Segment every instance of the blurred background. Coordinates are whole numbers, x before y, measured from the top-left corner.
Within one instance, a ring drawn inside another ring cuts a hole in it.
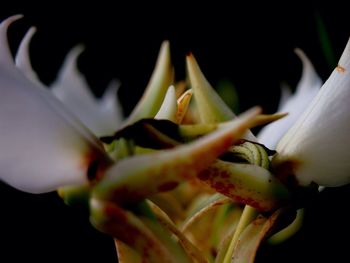
[[[24,18],[12,25],[9,31],[9,39],[12,51],[15,52],[22,37],[30,26],[36,26],[38,30],[31,44],[32,65],[45,85],[53,81],[66,53],[77,44],[83,44],[86,49],[79,59],[79,67],[97,96],[101,96],[109,81],[117,78],[121,83],[119,94],[126,116],[140,97],[152,71],[161,42],[166,39],[170,41],[173,62],[177,81],[185,79],[185,54],[192,51],[209,81],[216,87],[226,80],[236,88],[239,99],[238,113],[255,105],[261,105],[267,114],[276,110],[280,94],[280,83],[288,83],[292,89],[296,86],[301,74],[301,63],[293,52],[294,48],[299,47],[307,54],[322,79],[326,79],[336,64],[350,35],[350,26],[347,9],[338,3],[300,3],[292,1],[283,1],[274,5],[233,2],[225,5],[211,2],[194,6],[172,2],[140,4],[132,1],[127,5],[116,2],[112,4],[98,3],[82,5],[78,8],[62,2],[49,4],[15,5],[0,8],[0,20],[12,15],[20,13],[24,14]],[[115,262],[116,257],[112,240],[91,227],[84,212],[65,206],[55,193],[32,195],[22,193],[4,185],[0,185],[0,205],[2,210],[0,218],[1,262],[14,262],[20,261],[50,262],[52,258],[64,261],[84,261]],[[348,243],[340,240],[350,234],[348,213],[349,187],[327,189],[316,199],[310,201],[303,230],[282,245],[262,247],[257,262],[304,262],[312,260],[320,262],[349,260],[350,256],[347,252]],[[4,260],[8,254],[12,260]]]

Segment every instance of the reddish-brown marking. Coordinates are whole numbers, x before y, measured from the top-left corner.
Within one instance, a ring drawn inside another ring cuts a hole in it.
[[[267,211],[271,209],[271,207],[268,207],[264,206],[256,200],[255,200],[251,198],[245,198],[238,196],[234,195],[236,196],[231,196],[233,199],[239,203],[240,203],[252,206],[253,207],[259,211]]]
[[[229,173],[225,171],[221,171],[219,174],[220,177],[224,179],[226,179],[230,178],[230,173]]]
[[[136,191],[136,190],[129,189],[128,187],[124,185],[125,186],[119,186],[113,190],[112,195],[111,193],[110,199],[119,204],[131,203],[135,203],[143,199],[147,194],[145,191],[146,191],[146,186],[143,192],[140,189]]]
[[[175,181],[172,181],[164,183],[159,186],[158,185],[158,190],[162,192],[167,191],[173,190],[173,189],[177,187],[179,183]]]
[[[234,190],[236,187],[234,184],[230,183],[228,183],[227,186],[232,190]]]
[[[201,180],[205,181],[209,180],[211,173],[212,172],[208,169],[206,169],[199,173],[198,178]]]
[[[114,237],[120,240],[129,246],[133,247],[139,251],[141,250],[143,255],[147,255],[149,250],[153,247],[156,247],[153,240],[148,236],[144,234],[144,232],[135,225],[134,226],[131,219],[125,210],[118,206],[113,204],[108,204],[104,209],[105,214],[107,215],[108,219],[102,226],[105,232],[109,233]]]
[[[285,185],[290,188],[294,188],[299,185],[299,184],[295,175],[295,172],[297,168],[301,165],[300,161],[294,160],[290,160],[288,161],[280,162],[272,167],[272,171],[281,182]]]
[[[344,73],[346,71],[345,68],[339,65],[336,67],[336,70],[341,73]]]
[[[121,208],[113,204],[107,204],[104,209],[104,213],[111,219],[119,223],[126,223],[127,221],[127,216],[125,211]]]
[[[101,179],[104,175],[106,170],[113,162],[109,159],[107,155],[94,149],[90,149],[83,160],[81,165],[82,169],[86,170],[86,174],[88,181],[92,183],[93,184],[101,180]]]
[[[220,192],[221,191],[227,190],[226,189],[226,187],[224,183],[220,182],[215,182],[213,186],[216,190]]]

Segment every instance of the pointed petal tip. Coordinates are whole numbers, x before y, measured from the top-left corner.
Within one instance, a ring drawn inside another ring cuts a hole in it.
[[[303,68],[305,68],[305,70],[310,70],[309,68],[311,67],[313,71],[313,66],[308,57],[303,50],[299,48],[295,48],[294,51],[294,52],[298,57],[301,61],[303,65]]]
[[[7,18],[1,21],[0,26],[0,27],[4,27],[6,28],[12,23],[15,21],[16,21],[24,17],[24,15],[22,14],[16,14],[18,15],[14,15]]]
[[[186,56],[186,63],[187,69],[189,76],[190,80],[191,78],[191,77],[195,79],[201,78],[205,78],[203,73],[200,68],[196,59],[192,53],[188,53]],[[207,81],[206,78],[205,81]]]
[[[18,15],[11,16],[3,20],[0,24],[0,54],[1,62],[5,65],[9,66],[14,64],[13,62],[13,58],[10,51],[7,38],[7,32],[10,25],[14,22],[22,18],[24,16],[20,14]]]
[[[167,39],[163,41],[161,45],[161,48],[170,48],[170,44],[169,39],[168,41]]]
[[[192,64],[197,64],[198,66],[198,63],[195,57],[191,51],[190,51],[186,53],[186,59],[187,65]]]
[[[256,119],[255,125],[253,126],[259,126],[271,123],[272,122],[276,121],[285,117],[289,114],[287,113],[276,113],[274,114],[269,114],[267,115],[263,114],[259,114]]]
[[[78,44],[71,48],[67,55],[67,60],[75,61],[75,63],[77,59],[82,53],[85,49],[85,45],[81,43],[79,44]]]
[[[168,40],[164,40],[161,45],[159,55],[159,59],[160,57],[169,56],[170,58],[170,42]]]
[[[35,26],[31,26],[28,30],[26,34],[27,36],[27,33],[30,37],[30,38],[37,32],[37,28]]]
[[[126,123],[130,124],[139,120],[143,118],[153,118],[157,113],[161,105],[168,88],[174,81],[174,72],[171,61],[170,46],[168,41],[164,41],[161,46],[154,70],[152,74],[148,84],[144,92],[142,97],[139,101],[128,118],[125,122]]]
[[[25,67],[29,67],[31,70],[31,67],[29,57],[29,46],[32,39],[37,30],[37,28],[33,26],[27,30],[27,31],[21,42],[17,52],[15,60],[15,64],[21,68],[22,66],[22,64],[26,64]]]
[[[193,54],[194,53],[189,53],[186,57],[186,65],[190,80],[191,78],[196,79],[196,80],[202,82],[201,85],[205,84],[204,83],[204,82],[208,82],[208,85],[210,85],[200,67],[197,61],[197,60]]]
[[[78,57],[85,49],[85,45],[82,43],[80,43],[78,44],[72,48],[72,52],[77,53]]]
[[[186,60],[187,58],[190,59],[195,56],[193,54],[191,51],[190,52],[189,50],[186,54]]]
[[[58,73],[58,77],[57,77],[56,81],[61,80],[61,82],[65,81],[65,79],[69,79],[72,77],[72,73],[74,75],[80,76],[81,74],[78,68],[78,59],[81,54],[85,49],[84,45],[82,44],[78,44],[71,48],[66,55],[63,61],[63,63]]]
[[[306,56],[303,50],[299,48],[295,48],[294,51],[294,52],[302,61]]]

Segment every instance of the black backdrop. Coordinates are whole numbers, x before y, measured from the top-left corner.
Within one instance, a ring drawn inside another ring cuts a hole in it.
[[[119,94],[126,114],[130,111],[140,96],[152,71],[160,44],[165,38],[170,40],[173,60],[178,80],[185,78],[184,58],[187,52],[192,50],[210,82],[215,84],[222,79],[228,79],[236,85],[240,99],[240,111],[255,105],[261,105],[266,112],[273,112],[277,105],[280,83],[284,81],[294,87],[300,76],[300,63],[293,52],[293,48],[301,47],[311,59],[323,80],[327,78],[331,70],[322,51],[317,28],[316,17],[320,16],[329,34],[335,57],[339,57],[350,35],[350,25],[346,8],[338,4],[307,4],[288,1],[280,4],[266,5],[245,4],[233,2],[225,5],[218,3],[198,4],[194,6],[178,3],[146,4],[131,3],[127,6],[118,3],[107,5],[103,3],[85,4],[77,8],[65,3],[27,6],[16,6],[1,8],[0,19],[16,13],[23,13],[26,17],[10,27],[9,36],[13,52],[29,26],[34,25],[39,29],[31,45],[33,66],[45,84],[53,80],[66,52],[77,43],[84,43],[86,50],[79,60],[80,69],[86,76],[96,95],[100,96],[108,82],[113,78],[119,79],[122,84]],[[0,189],[0,235],[1,243],[0,252],[1,262],[34,261],[50,262],[55,260],[70,261],[76,260],[83,261],[115,262],[114,246],[110,238],[94,230],[89,224],[87,214],[64,205],[55,193],[40,195],[31,195],[19,192],[1,184]],[[347,252],[348,242],[339,240],[349,236],[347,209],[350,191],[348,187],[337,189],[327,189],[317,199],[312,201],[307,209],[305,226],[298,234],[284,244],[274,247],[264,247],[258,258],[258,262],[305,262],[310,260],[325,262],[329,258],[336,262],[350,260]]]

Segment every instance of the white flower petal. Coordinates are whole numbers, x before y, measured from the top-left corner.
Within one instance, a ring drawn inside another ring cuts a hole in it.
[[[77,69],[77,59],[83,50],[83,46],[77,46],[68,53],[61,69],[57,80],[51,86],[52,91],[56,97],[60,99],[68,109],[78,117],[80,121],[98,136],[103,136],[113,133],[117,128],[121,120],[120,106],[117,105],[117,99],[116,95],[117,87],[114,87],[117,83],[112,84],[112,86],[107,92],[100,102],[96,99],[94,97],[85,79]]]
[[[98,140],[68,112],[64,110],[64,106],[53,97],[51,93],[28,79],[15,65],[11,57],[7,41],[7,29],[10,23],[19,18],[18,16],[9,18],[0,24],[0,150],[0,165],[1,169],[0,176],[1,180],[20,190],[34,193],[47,192],[66,185],[81,184],[87,182],[87,173],[89,164],[99,158],[105,158],[102,146]]]
[[[12,70],[13,59],[10,52],[7,41],[7,30],[10,24],[19,19],[23,17],[23,15],[14,15],[2,21],[0,25],[0,40],[2,45],[0,47],[0,59],[1,57],[0,63],[2,67],[5,67]]]
[[[16,64],[17,67],[31,80],[35,82],[40,82],[37,75],[33,69],[30,61],[29,48],[30,42],[32,38],[36,31],[36,27],[31,27],[27,32],[26,34],[22,40],[18,49],[15,60]]]
[[[279,120],[268,125],[262,129],[258,135],[258,141],[266,146],[271,149],[275,149],[277,144],[282,137],[293,124],[299,117],[311,102],[318,92],[322,84],[320,79],[314,69],[311,63],[304,53],[300,49],[296,49],[295,52],[301,60],[303,65],[303,70],[301,79],[297,86],[296,92],[292,96],[288,96],[288,92],[282,90],[282,99],[285,101],[280,103],[279,112],[286,112],[289,114],[287,116]]]
[[[292,98],[292,93],[291,89],[288,85],[284,84],[282,84],[281,87],[281,95],[278,107],[278,111],[281,111],[286,103]]]
[[[155,119],[164,119],[169,120],[175,122],[177,110],[177,99],[176,95],[175,88],[172,84],[168,89],[162,104],[158,112],[155,117]]]
[[[303,185],[307,185],[311,182],[315,182],[320,185],[327,186],[339,186],[350,182],[350,160],[349,153],[350,141],[349,137],[350,131],[350,113],[349,109],[350,93],[350,41],[349,41],[342,56],[340,57],[339,65],[332,73],[310,105],[282,139],[277,146],[278,153],[276,157],[273,161],[273,165],[278,169],[288,164],[293,171],[299,183]]]
[[[119,102],[117,93],[121,83],[117,80],[112,80],[108,85],[102,97],[98,102],[99,106],[97,110],[99,111],[101,117],[99,119],[102,123],[99,125],[105,127],[106,134],[110,134],[111,132],[115,132],[118,125],[122,122],[123,118],[123,112],[120,101]]]

